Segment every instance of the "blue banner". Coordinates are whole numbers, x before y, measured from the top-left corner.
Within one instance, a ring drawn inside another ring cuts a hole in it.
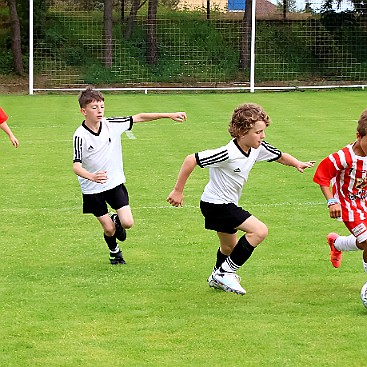
[[[246,0],[228,0],[228,11],[244,11],[246,6]]]

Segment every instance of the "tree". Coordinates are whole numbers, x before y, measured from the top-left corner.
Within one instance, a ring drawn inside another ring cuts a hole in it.
[[[103,59],[104,65],[107,68],[111,68],[113,63],[112,54],[113,49],[112,42],[112,16],[113,0],[104,0],[104,32],[103,37],[104,51],[104,55]]]
[[[285,20],[288,12],[296,12],[297,10],[297,1],[295,0],[278,0],[277,5],[277,7],[282,13],[283,20]]]
[[[240,44],[240,49],[239,70],[245,70],[249,68],[250,60],[250,49],[251,31],[252,9],[252,0],[246,0],[246,3],[244,15],[242,19],[242,32]]]
[[[20,75],[24,75],[24,68],[22,59],[21,38],[21,34],[20,23],[17,11],[16,0],[7,0],[9,8],[10,13],[11,29],[11,47],[13,56],[15,72]]]
[[[306,13],[314,13],[314,9],[313,11],[310,1],[306,1],[304,11]]]
[[[145,4],[147,0],[145,0],[141,3],[140,4],[140,0],[132,0],[129,16],[128,15],[124,36],[125,39],[129,40],[131,36],[133,29],[138,10]]]
[[[363,14],[367,14],[367,1],[363,0],[351,0],[351,2],[353,5],[356,11],[357,12]],[[341,4],[341,0],[339,0],[338,2],[339,6]]]
[[[148,7],[147,37],[147,63],[150,65],[157,65],[157,36],[156,31],[157,25],[156,18],[157,12],[158,0],[149,0]]]
[[[121,25],[124,22],[125,18],[125,0],[121,0],[120,9],[120,13]]]

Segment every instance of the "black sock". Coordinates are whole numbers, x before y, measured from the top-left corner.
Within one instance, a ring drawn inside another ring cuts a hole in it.
[[[252,254],[254,249],[254,247],[250,245],[245,236],[245,235],[240,238],[238,242],[232,251],[231,255],[227,258],[226,262],[230,268],[234,271],[235,271],[247,261]]]
[[[108,235],[104,234],[104,238],[106,243],[107,243],[108,247],[110,250],[111,251],[116,251],[117,248],[118,250],[118,246],[117,244],[115,235],[111,236],[106,236]]]
[[[217,254],[217,258],[215,267],[217,270],[226,259],[227,259],[228,255],[224,255],[220,250],[220,248],[218,248]]]

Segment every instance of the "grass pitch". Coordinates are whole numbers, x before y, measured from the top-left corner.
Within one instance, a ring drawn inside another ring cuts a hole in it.
[[[260,103],[273,119],[266,133],[268,142],[302,160],[321,159],[354,140],[356,122],[362,110],[367,107],[365,91],[286,92],[285,93],[225,94],[129,95],[106,94],[106,116],[130,115],[140,112],[186,111],[189,119],[183,125],[164,120],[135,125],[132,131],[136,139],[122,136],[125,171],[135,223],[122,247],[127,262],[126,266],[111,266],[100,226],[93,216],[82,214],[80,189],[72,168],[72,135],[82,120],[75,95],[0,96],[0,103],[10,117],[8,123],[21,143],[18,149],[12,147],[5,134],[0,131],[0,168],[3,181],[0,197],[1,233],[0,295],[1,302],[0,365],[9,367],[62,366],[214,366],[334,366],[363,366],[366,359],[359,345],[365,338],[367,314],[359,298],[360,288],[367,279],[362,267],[361,253],[345,253],[341,269],[331,268],[325,239],[328,231],[347,233],[342,223],[331,220],[319,188],[312,181],[314,169],[301,174],[292,168],[263,162],[254,166],[240,204],[269,226],[269,235],[239,272],[248,294],[244,297],[210,289],[205,282],[213,266],[218,243],[215,232],[205,231],[198,203],[209,172],[197,167],[187,183],[184,208],[172,208],[164,201],[173,186],[182,161],[187,154],[225,144],[230,140],[227,128],[233,109],[242,102]]]

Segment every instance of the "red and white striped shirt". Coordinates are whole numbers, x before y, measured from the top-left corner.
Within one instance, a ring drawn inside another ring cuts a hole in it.
[[[345,222],[352,221],[365,220],[367,211],[367,157],[362,157],[355,154],[353,150],[353,143],[335,153],[331,154],[320,163],[313,178],[314,182],[322,186],[328,186],[332,185],[332,192],[335,198],[339,200],[342,211],[342,220]]]
[[[0,107],[0,124],[1,124],[6,121],[7,121],[8,117],[4,110]]]

